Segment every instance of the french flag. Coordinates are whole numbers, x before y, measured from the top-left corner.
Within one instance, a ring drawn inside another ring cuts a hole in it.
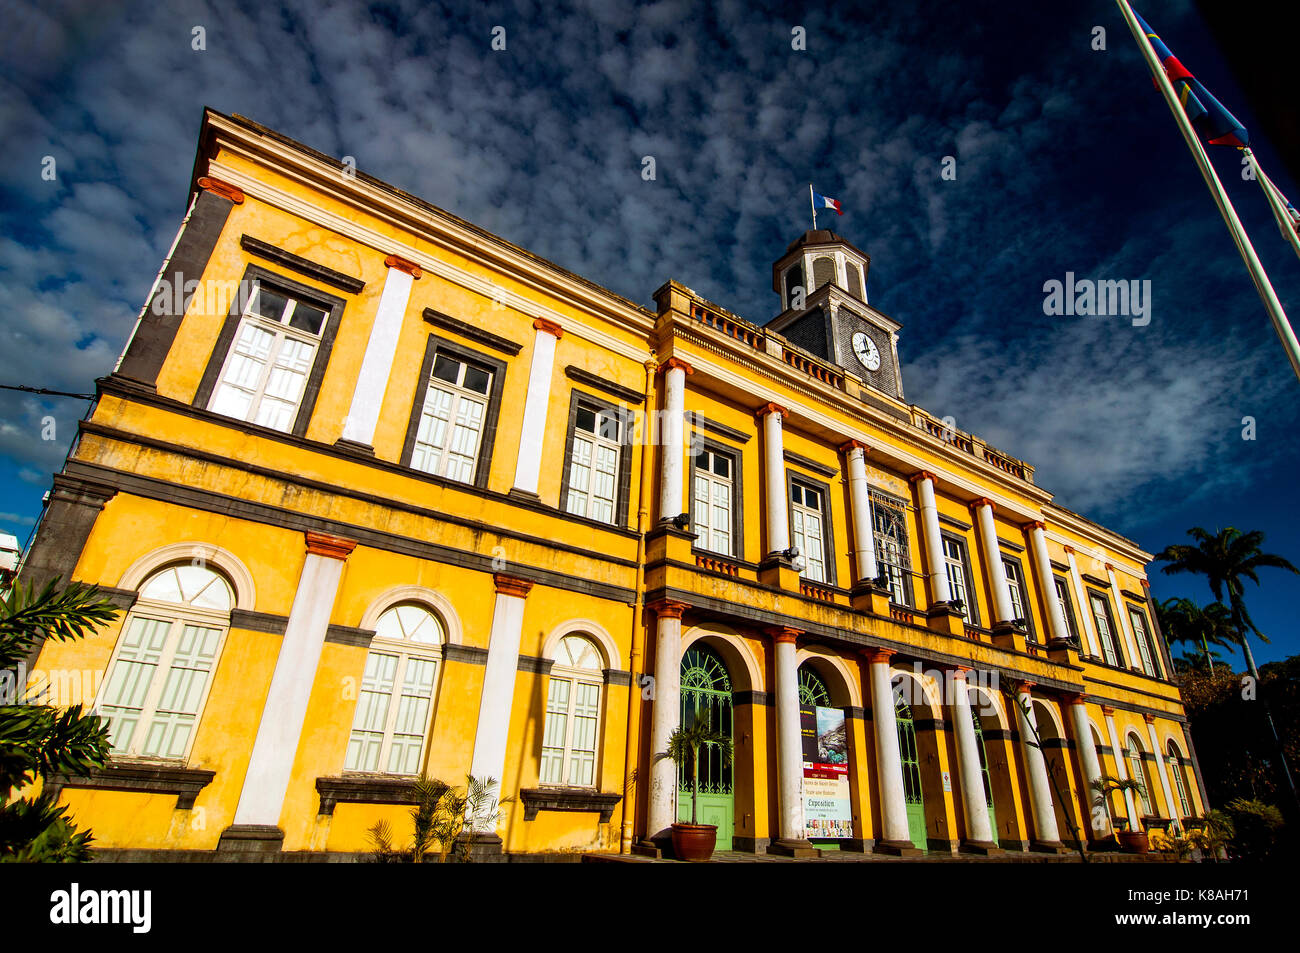
[[[839,216],[843,214],[840,201],[832,198],[827,197],[813,190],[813,204],[814,208],[830,208],[835,210]]]

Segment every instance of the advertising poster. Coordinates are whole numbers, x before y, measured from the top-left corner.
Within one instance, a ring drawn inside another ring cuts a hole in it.
[[[852,817],[848,773],[848,747],[844,712],[839,709],[807,706],[801,706],[801,731],[803,747],[805,836],[810,839],[847,839],[852,837]]]

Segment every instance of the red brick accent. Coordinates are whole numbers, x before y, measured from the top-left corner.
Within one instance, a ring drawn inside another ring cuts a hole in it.
[[[418,265],[411,261],[395,254],[390,254],[385,259],[385,266],[399,270],[411,275],[414,279],[419,280],[422,276],[422,269]]]
[[[341,560],[345,560],[357,545],[356,541],[336,536],[310,531],[305,532],[307,553]]]
[[[237,187],[213,177],[204,176],[197,180],[198,186],[204,190],[231,200],[235,204],[243,204],[246,195]]]

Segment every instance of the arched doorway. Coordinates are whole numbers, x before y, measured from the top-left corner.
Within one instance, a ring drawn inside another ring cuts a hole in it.
[[[718,655],[704,645],[692,645],[683,655],[681,666],[681,725],[691,724],[698,711],[729,736],[734,736],[732,683],[726,667]],[[731,850],[734,830],[733,764],[724,761],[717,745],[707,745],[700,753],[697,815],[699,823],[717,825],[716,850]],[[691,816],[690,776],[684,766],[678,773],[678,820],[689,821]]]
[[[911,708],[903,698],[895,694],[895,711],[909,832],[909,836],[913,844],[923,850],[927,849],[928,839],[921,772],[914,721]]]
[[[986,752],[980,716],[975,707],[971,705],[971,710],[982,781],[991,831],[994,844],[999,843],[998,836],[998,830],[992,784],[989,769],[989,764]]]

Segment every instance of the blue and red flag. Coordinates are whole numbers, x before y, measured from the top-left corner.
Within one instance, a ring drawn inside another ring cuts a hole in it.
[[[814,209],[829,208],[834,209],[839,215],[843,214],[840,201],[835,199],[824,196],[814,190],[812,192]]]
[[[1198,133],[1209,144],[1245,147],[1249,145],[1248,133],[1244,127],[1193,75],[1175,56],[1143,18],[1134,11],[1137,20],[1163,66],[1188,118]]]

